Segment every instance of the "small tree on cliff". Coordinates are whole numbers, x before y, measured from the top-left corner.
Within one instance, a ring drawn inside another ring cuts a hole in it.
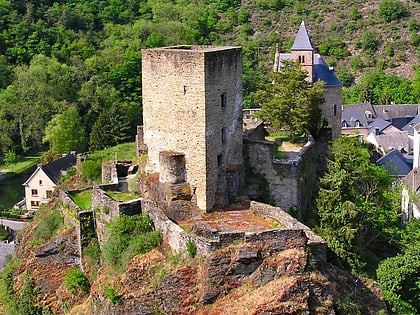
[[[294,136],[301,134],[307,129],[315,134],[322,125],[321,111],[319,107],[324,101],[324,83],[320,81],[313,83],[308,82],[306,79],[308,75],[306,71],[302,70],[300,64],[295,61],[284,61],[279,72],[272,72],[272,83],[265,84],[256,92],[255,97],[256,101],[261,105],[261,109],[257,114],[258,117],[269,123],[274,130],[289,130],[291,141],[294,142]]]

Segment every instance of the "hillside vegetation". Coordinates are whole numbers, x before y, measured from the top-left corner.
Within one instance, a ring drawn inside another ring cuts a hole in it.
[[[133,139],[136,125],[141,124],[141,48],[186,44],[241,45],[243,49],[244,107],[255,105],[253,95],[259,84],[266,81],[270,72],[276,44],[282,52],[289,50],[300,23],[304,20],[311,34],[315,46],[326,58],[346,86],[359,82],[365,73],[374,69],[381,71],[378,75],[394,74],[402,77],[381,77],[375,76],[362,86],[346,92],[346,100],[355,102],[366,99],[366,87],[374,81],[377,91],[389,86],[389,96],[371,100],[378,102],[418,102],[420,74],[415,75],[414,67],[418,64],[420,35],[419,31],[420,3],[416,1],[384,0],[376,1],[356,1],[350,5],[345,1],[308,1],[274,0],[241,1],[235,0],[161,1],[153,0],[111,1],[99,0],[93,1],[1,0],[0,8],[0,157],[11,150],[21,155],[47,148],[57,152],[97,150]]]

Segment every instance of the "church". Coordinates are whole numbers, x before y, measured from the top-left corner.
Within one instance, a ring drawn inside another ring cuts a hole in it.
[[[342,98],[342,85],[335,75],[332,67],[329,67],[320,54],[316,53],[314,48],[311,42],[311,38],[307,30],[304,22],[302,22],[294,41],[290,53],[279,53],[278,49],[276,49],[273,71],[278,72],[281,67],[284,60],[297,60],[301,65],[303,70],[307,71],[308,75],[308,82],[314,82],[320,80],[325,82],[324,103],[321,108],[324,118],[328,126],[332,131],[332,138],[335,139],[340,135],[341,123],[341,107],[343,103]]]

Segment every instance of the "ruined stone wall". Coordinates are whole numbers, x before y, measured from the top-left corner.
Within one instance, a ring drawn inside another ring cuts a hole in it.
[[[114,200],[106,194],[105,189],[111,190],[113,189],[117,190],[118,185],[104,185],[102,186],[94,186],[92,192],[92,207],[95,213],[96,230],[98,238],[99,243],[102,244],[107,240],[108,234],[107,236],[106,226],[109,222],[116,218],[121,214],[130,215],[141,214],[141,203],[140,198],[129,202],[119,202]]]
[[[291,209],[299,209],[303,214],[311,201],[311,200],[316,181],[316,157],[313,138],[309,136],[309,140],[295,158],[286,160],[276,160],[274,157],[274,143],[267,141],[255,141],[245,140],[245,154],[247,163],[247,167],[251,167],[253,171],[264,176],[269,183],[270,199],[276,205],[286,210]]]
[[[283,226],[287,229],[294,230],[303,231],[308,239],[308,246],[311,247],[316,258],[320,260],[326,260],[326,244],[325,240],[315,233],[308,227],[282,210],[281,208],[253,201],[252,201],[250,205],[250,209],[253,210],[256,215],[258,215],[276,220]]]
[[[327,119],[329,123],[329,126],[332,130],[332,136],[334,140],[339,137],[341,130],[341,107],[343,103],[342,90],[342,86],[337,87],[326,87],[324,94],[325,103],[320,106],[323,114]]]
[[[166,237],[172,250],[179,253],[185,253],[188,241],[192,241],[196,245],[198,254],[204,256],[208,255],[212,251],[234,244],[238,242],[245,243],[253,243],[258,242],[270,252],[276,252],[291,248],[305,248],[307,241],[307,237],[302,229],[294,228],[277,229],[255,232],[228,232],[218,233],[210,237],[206,237],[184,231],[181,227],[171,220],[157,207],[151,202],[147,201],[143,201],[142,207],[146,213],[150,216],[154,223],[156,229],[161,231],[163,236]]]
[[[212,208],[215,200],[219,167],[227,167],[233,164],[242,164],[242,113],[241,109],[242,97],[242,87],[241,78],[242,72],[240,47],[206,47],[190,46],[169,48],[147,49],[142,51],[143,115],[143,133],[144,143],[148,149],[148,161],[146,169],[149,173],[160,172],[159,159],[159,151],[174,151],[185,154],[187,181],[195,191],[198,206],[206,211]]]

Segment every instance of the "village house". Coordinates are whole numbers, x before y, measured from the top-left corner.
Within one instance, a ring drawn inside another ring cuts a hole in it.
[[[24,205],[27,211],[36,211],[40,205],[48,202],[62,175],[64,175],[68,168],[76,164],[76,154],[72,153],[66,155],[59,159],[44,165],[39,164],[36,169],[23,184],[25,191],[25,201]]]

